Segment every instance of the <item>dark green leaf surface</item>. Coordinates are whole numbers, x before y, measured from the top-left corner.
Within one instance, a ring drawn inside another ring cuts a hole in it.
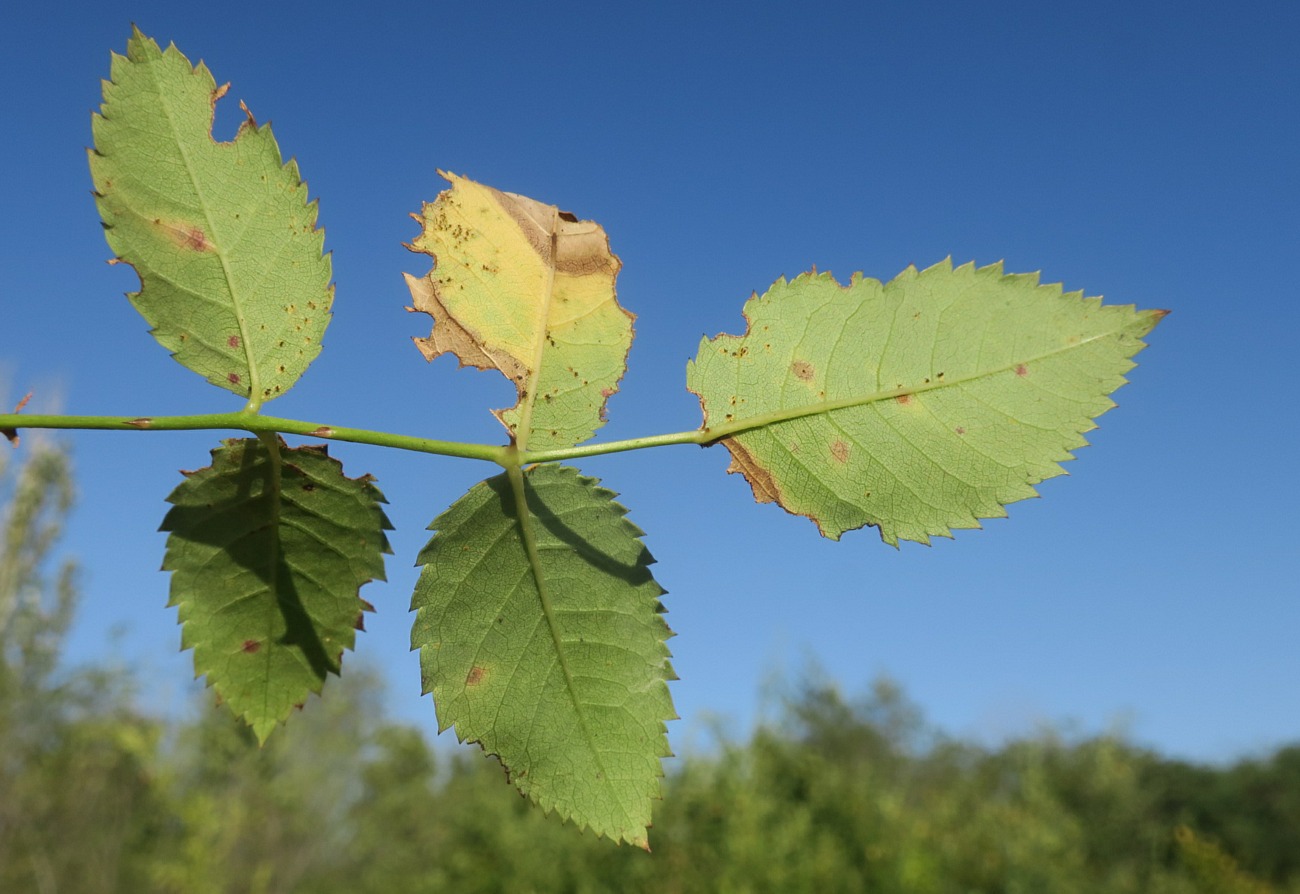
[[[660,589],[648,570],[652,558],[611,493],[573,469],[547,465],[525,471],[516,489],[506,474],[478,484],[432,523],[437,532],[418,558],[423,570],[414,595],[413,647],[420,648],[425,690],[433,693],[441,729],[454,726],[461,741],[475,741],[500,758],[515,785],[544,808],[608,837],[645,846],[652,800],[659,796],[660,759],[669,754],[664,722],[675,717],[666,681],[674,678],[665,641],[671,634],[661,616]],[[525,494],[528,512],[518,514],[516,492]]]
[[[90,166],[108,243],[120,260],[132,264],[141,278],[141,290],[129,296],[159,341],[177,360],[214,384],[262,404],[289,389],[318,354],[332,305],[331,264],[323,252],[323,233],[316,228],[317,211],[293,161],[285,164],[268,125],[257,126],[250,115],[232,142],[216,143],[211,134],[213,107],[225,91],[202,64],[195,69],[173,45],[164,51],[137,30],[130,39],[126,56],[114,55],[100,113],[94,116]]]
[[[361,584],[384,577],[382,555],[389,551],[385,530],[391,528],[380,506],[384,500],[368,476],[349,480],[322,445],[290,449],[279,443],[274,451],[259,439],[231,439],[212,452],[213,465],[189,474],[168,498],[173,505],[161,527],[170,533],[163,569],[173,572],[169,605],[179,607],[183,647],[193,649],[196,675],[204,675],[235,714],[247,720],[261,740],[312,692],[319,693],[328,673],[339,671],[343,649],[352,647],[367,604],[357,595]]]
[[[733,459],[730,471],[745,475],[760,502],[775,501],[792,513],[808,516],[828,538],[865,525],[877,525],[886,543],[950,535],[951,529],[979,527],[979,519],[1006,515],[1004,504],[1037,495],[1032,485],[1059,474],[1099,415],[1114,406],[1108,395],[1122,385],[1145,336],[1165,312],[1138,311],[1039,283],[1037,274],[1003,275],[1001,265],[955,268],[946,262],[920,272],[910,267],[889,284],[856,276],[846,288],[827,274],[805,274],[788,283],[784,278],[746,304],[747,333],[702,340],[698,356],[688,367],[688,387],[702,399],[706,428],[716,428]]]

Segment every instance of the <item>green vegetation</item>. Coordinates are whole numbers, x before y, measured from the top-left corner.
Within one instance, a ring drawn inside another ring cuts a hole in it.
[[[655,823],[654,854],[615,848],[559,825],[501,785],[496,760],[433,749],[420,732],[384,718],[382,692],[373,676],[357,667],[264,747],[232,714],[204,705],[194,719],[168,724],[133,710],[129,676],[121,670],[60,668],[60,644],[76,602],[73,570],[54,564],[53,550],[71,495],[65,456],[40,444],[0,476],[0,531],[0,891],[189,894],[588,892],[794,892],[1140,894],[1258,894],[1300,892],[1300,746],[1221,768],[1175,762],[1110,736],[1071,742],[1046,734],[990,748],[954,740],[930,729],[897,688],[883,681],[862,698],[847,699],[832,685],[810,677],[781,696],[777,720],[740,742],[725,737],[671,765]]]
[[[88,162],[113,261],[132,265],[142,285],[129,299],[179,364],[246,402],[240,411],[165,418],[0,414],[0,431],[15,439],[18,428],[95,428],[137,432],[232,427],[255,437],[227,440],[171,493],[165,566],[196,670],[261,743],[339,669],[368,605],[358,592],[382,576],[388,523],[370,477],[348,478],[323,446],[288,447],[281,434],[360,442],[495,463],[503,472],[474,487],[434,520],[413,602],[425,689],[435,693],[439,723],[497,756],[520,792],[583,829],[644,847],[674,711],[666,683],[675,678],[650,557],[613,493],[575,469],[547,464],[600,454],[677,444],[722,445],[758,499],[811,519],[827,538],[874,525],[888,544],[951,536],[1029,496],[1081,447],[1164,311],[1115,306],[991,265],[909,267],[888,283],[855,274],[846,287],[824,272],[782,279],[744,304],[746,332],[703,339],[685,377],[705,412],[698,429],[589,445],[626,370],[635,317],[616,300],[620,264],[602,227],[545,203],[446,174],[451,187],[423,207],[412,249],[433,263],[427,275],[407,277],[413,308],[436,321],[419,351],[504,375],[516,386],[516,404],[496,411],[509,439],[504,445],[472,444],[263,416],[261,408],[293,387],[319,352],[334,300],[330,258],[296,161],[285,162],[269,127],[248,116],[231,142],[211,136],[214,107],[226,93],[208,70],[135,30],[105,83]],[[923,859],[900,856],[899,872],[922,880],[944,870]],[[1017,846],[1036,855],[1070,843],[1041,830]],[[861,862],[819,845],[811,850],[840,873]],[[1019,857],[986,857],[995,876]],[[223,839],[199,836],[204,853],[220,852]]]

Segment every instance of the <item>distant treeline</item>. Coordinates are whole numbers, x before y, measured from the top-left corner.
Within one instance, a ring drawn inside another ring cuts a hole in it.
[[[209,710],[179,728],[133,713],[111,674],[81,680],[39,704],[6,702],[0,722],[0,892],[456,892],[1045,892],[1300,892],[1300,747],[1226,768],[1191,766],[1107,737],[1069,744],[1044,735],[993,750],[925,735],[904,699],[886,684],[854,704],[827,686],[810,686],[789,702],[783,719],[748,739],[673,763],[651,836],[653,853],[618,847],[540,814],[506,785],[499,765],[470,750],[449,759],[414,729],[382,720],[379,689],[362,673],[337,682],[262,750],[222,711]]]
[[[415,730],[384,718],[382,693],[373,676],[353,666],[261,750],[225,710],[202,709],[189,721],[163,721],[133,708],[130,674],[105,668],[68,671],[59,662],[61,640],[76,604],[73,569],[47,567],[71,493],[62,454],[37,450],[20,471],[0,469],[0,892],[51,894],[174,892],[178,894],[394,894],[505,892],[725,892],[921,894],[1222,894],[1300,891],[1300,746],[1223,768],[1174,761],[1112,737],[1070,742],[1047,733],[992,749],[936,735],[895,687],[883,682],[856,701],[815,680],[792,686],[776,719],[744,741],[721,740],[706,752],[673,761],[651,835],[652,853],[615,846],[534,810],[505,783],[500,766],[469,747],[450,758]]]

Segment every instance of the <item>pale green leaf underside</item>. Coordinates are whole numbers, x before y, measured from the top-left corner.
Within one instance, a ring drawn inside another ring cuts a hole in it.
[[[216,143],[211,136],[213,106],[223,93],[202,63],[195,69],[173,45],[164,51],[136,30],[124,56],[114,54],[101,112],[93,117],[94,148],[90,153],[90,166],[108,243],[120,260],[130,263],[141,278],[141,290],[129,297],[151,326],[154,337],[184,365],[214,384],[260,403],[288,391],[318,353],[332,304],[331,261],[323,253],[323,233],[315,227],[317,211],[293,161],[284,164],[269,125],[257,126],[249,116],[232,143]]]
[[[952,529],[979,527],[978,519],[1004,516],[1004,504],[1036,495],[1033,484],[1062,473],[1059,464],[1087,443],[1081,434],[1095,427],[1092,420],[1114,405],[1108,395],[1122,385],[1146,334],[1165,313],[1110,305],[1039,282],[1036,274],[1004,275],[1000,264],[981,268],[943,263],[921,272],[910,267],[889,284],[857,277],[845,288],[827,274],[805,274],[790,282],[781,280],[746,304],[747,334],[703,339],[697,358],[688,365],[688,387],[702,399],[706,427],[718,429],[734,459],[730,470],[746,475],[759,501],[775,501],[792,513],[808,516],[831,539],[863,525],[877,525],[886,543],[950,535]]]
[[[568,467],[538,466],[523,473],[529,515],[524,525],[517,520],[512,487],[506,474],[476,485],[432,524],[437,532],[418,558],[423,570],[414,595],[413,647],[420,648],[425,690],[434,694],[440,728],[454,727],[461,741],[476,741],[500,759],[517,787],[543,807],[613,839],[645,845],[652,799],[658,797],[662,757],[669,755],[664,722],[675,717],[666,681],[673,678],[666,641],[671,634],[661,615],[660,588],[649,573],[650,556],[613,494]],[[538,568],[530,560],[527,536],[534,538]]]
[[[312,692],[319,693],[328,673],[339,671],[343,650],[352,648],[366,604],[357,594],[361,584],[384,577],[382,556],[389,551],[384,530],[391,528],[380,506],[384,499],[368,478],[345,478],[339,463],[328,456],[324,447],[278,448],[279,462],[259,439],[231,439],[212,452],[214,465],[189,474],[167,499],[172,505],[161,526],[169,533],[163,569],[172,572],[170,606],[179,607],[183,648],[193,649],[196,676],[204,676],[236,715],[246,720],[261,740]]]

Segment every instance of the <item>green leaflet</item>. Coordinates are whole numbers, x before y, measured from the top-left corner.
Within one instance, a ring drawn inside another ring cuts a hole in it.
[[[173,572],[169,605],[179,607],[183,648],[193,648],[196,676],[204,675],[235,714],[247,720],[261,741],[311,692],[319,693],[328,672],[338,673],[344,648],[351,648],[368,604],[357,595],[361,584],[384,577],[382,554],[389,552],[385,530],[391,528],[379,504],[385,501],[368,476],[350,480],[322,445],[289,449],[279,442],[273,451],[260,439],[230,439],[212,453],[213,465],[187,475],[167,500],[173,504],[161,527],[170,533],[162,569]]]
[[[652,800],[659,796],[660,759],[669,754],[664,722],[675,717],[666,681],[674,678],[665,641],[671,634],[661,616],[660,589],[648,570],[651,558],[613,494],[571,468],[546,465],[500,475],[477,485],[432,523],[437,533],[418,557],[423,570],[413,597],[413,648],[420,648],[425,691],[433,693],[441,729],[454,726],[461,741],[475,741],[500,758],[515,785],[538,804],[610,838],[645,845]],[[528,510],[519,517],[517,493],[524,493]]]
[[[213,107],[225,92],[202,63],[195,69],[173,45],[164,51],[135,29],[125,57],[114,54],[101,112],[92,119],[95,148],[88,153],[97,202],[111,250],[137,270],[142,288],[129,298],[152,327],[152,334],[180,362],[214,384],[250,399],[254,408],[288,390],[318,354],[332,305],[331,266],[323,251],[323,233],[316,228],[317,204],[309,202],[295,162],[283,163],[269,125],[258,126],[250,115],[231,143],[215,143],[211,135]]]
[[[805,274],[788,283],[783,279],[745,304],[746,334],[705,339],[687,372],[688,388],[701,397],[707,430],[715,430],[733,456],[729,471],[744,474],[760,502],[774,501],[792,513],[809,516],[830,539],[865,525],[877,525],[886,543],[951,535],[951,529],[979,527],[978,519],[1005,515],[1004,504],[1034,496],[1036,483],[1062,473],[1059,462],[1070,459],[1097,417],[1115,404],[1107,396],[1121,386],[1144,337],[1166,312],[1102,305],[1100,300],[1039,283],[1036,274],[1004,275],[1000,264],[979,268],[942,263],[920,272],[911,266],[887,285],[858,275],[844,288],[828,274]]]
[[[520,450],[568,447],[588,439],[604,423],[606,401],[618,389],[633,336],[633,315],[618,305],[614,285],[621,262],[611,253],[607,236],[600,226],[529,198],[500,191],[452,174],[443,174],[453,185],[422,210],[423,233],[409,247],[435,257],[436,268],[424,278],[405,276],[414,301],[410,310],[429,313],[437,322],[430,336],[414,340],[427,360],[451,352],[465,365],[498,370],[513,381],[519,394],[516,406],[495,412]]]

